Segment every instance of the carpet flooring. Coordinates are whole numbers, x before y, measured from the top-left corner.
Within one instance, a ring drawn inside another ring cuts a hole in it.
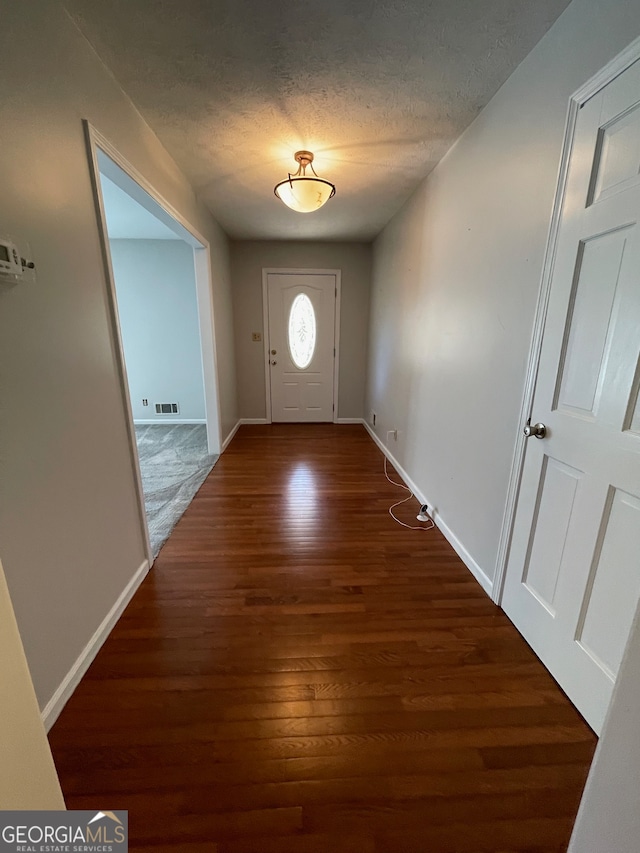
[[[189,425],[174,424],[170,425],[137,425],[135,429],[149,532],[153,556],[157,554],[213,467],[218,457],[208,455],[206,428],[204,424]]]

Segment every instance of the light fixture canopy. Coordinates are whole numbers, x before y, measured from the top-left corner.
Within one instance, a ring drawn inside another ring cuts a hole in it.
[[[285,205],[297,212],[312,212],[320,208],[331,198],[335,195],[335,186],[329,182],[318,177],[313,167],[312,163],[314,156],[312,152],[302,150],[295,153],[294,157],[299,166],[298,170],[294,175],[289,174],[287,179],[282,181],[275,186],[274,193]],[[313,171],[313,176],[307,176],[306,172],[307,166]]]

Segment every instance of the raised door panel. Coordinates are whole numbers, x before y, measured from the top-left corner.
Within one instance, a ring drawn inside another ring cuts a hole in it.
[[[612,489],[606,506],[596,550],[584,598],[576,639],[598,665],[614,680],[618,672],[625,645],[640,594],[640,498],[616,489]]]
[[[620,273],[627,243],[627,229],[620,229],[580,243],[578,254],[578,259],[568,318],[568,331],[565,337],[565,351],[562,359],[557,407],[592,417],[596,415],[598,395],[605,372],[608,341]]]
[[[640,175],[640,103],[636,105],[601,128],[598,143],[598,154],[594,168],[592,203],[596,203],[616,193],[627,189],[639,181]]]
[[[581,473],[556,460],[545,457],[542,468],[530,541],[522,579],[525,586],[545,608],[551,616],[555,615],[555,595],[561,570],[563,555],[572,517],[574,504]]]
[[[632,394],[628,408],[628,412],[625,423],[625,430],[637,436],[640,436],[640,363],[637,363],[635,378]]]

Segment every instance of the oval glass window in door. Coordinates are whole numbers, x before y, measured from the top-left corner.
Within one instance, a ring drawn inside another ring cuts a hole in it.
[[[314,354],[316,342],[316,321],[315,312],[311,301],[306,294],[300,293],[295,298],[291,306],[288,328],[288,341],[291,357],[297,369],[304,369],[309,366]]]

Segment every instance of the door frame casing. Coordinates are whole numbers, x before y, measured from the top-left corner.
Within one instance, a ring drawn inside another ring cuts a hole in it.
[[[262,268],[263,327],[263,335],[264,347],[266,422],[272,424],[271,387],[271,372],[269,368],[270,333],[268,303],[268,278],[270,274],[285,275],[331,275],[335,276],[336,291],[334,321],[334,342],[335,352],[333,370],[333,424],[338,422],[339,363],[340,357],[340,317],[341,295],[341,269],[268,268]]]
[[[194,268],[202,361],[208,445],[211,452],[221,453],[221,422],[219,400],[219,390],[213,309],[210,244],[177,210],[164,199],[146,179],[118,150],[118,149],[85,118],[83,122],[106,286],[111,332],[125,416],[142,536],[149,567],[154,563],[149,534],[135,430],[119,316],[117,298],[101,184],[98,150],[102,151],[172,219],[190,235],[190,239],[182,238],[191,245],[194,251]]]
[[[570,157],[573,150],[578,113],[583,105],[640,59],[640,38],[637,38],[574,93],[569,100],[565,129],[555,195],[543,263],[541,281],[536,308],[515,445],[511,466],[505,508],[498,546],[492,596],[495,603],[500,605],[502,601],[525,459],[526,439],[520,427],[531,417],[547,315],[561,219],[565,201]]]

